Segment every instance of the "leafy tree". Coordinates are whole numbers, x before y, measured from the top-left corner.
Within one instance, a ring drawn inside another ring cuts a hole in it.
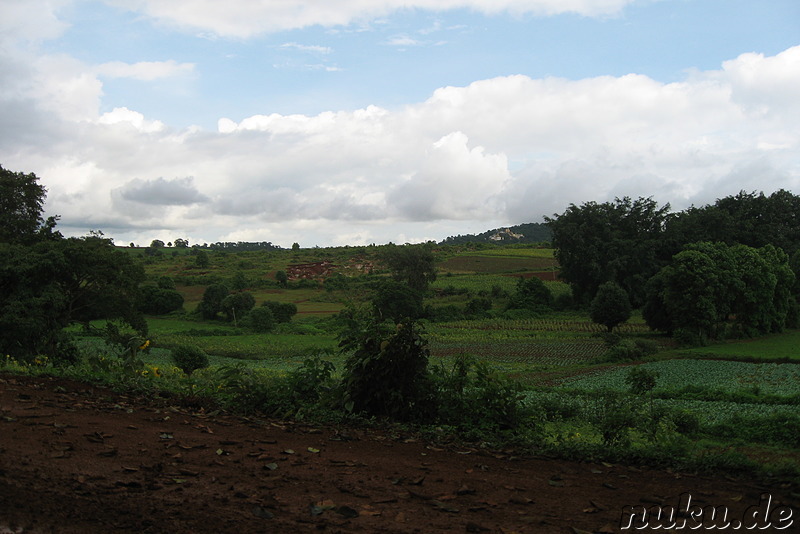
[[[7,170],[0,166],[0,242],[9,243],[20,243],[27,244],[46,237],[56,238],[60,237],[60,233],[52,233],[58,217],[49,217],[46,221],[42,215],[43,208],[46,196],[46,189],[38,183],[39,178],[33,173],[28,174]]]
[[[189,244],[188,240],[182,238],[178,238],[173,241],[175,248],[188,248]]]
[[[70,352],[69,342],[62,330],[74,322],[86,323],[95,319],[121,319],[144,334],[148,328],[137,307],[139,287],[144,278],[142,266],[125,253],[116,249],[111,241],[97,236],[81,238],[57,239],[37,242],[29,246],[0,244],[0,290],[4,296],[0,304],[0,352],[26,357],[41,354],[59,358]]]
[[[249,326],[259,333],[265,333],[270,331],[274,328],[276,321],[271,309],[267,306],[262,306],[252,309],[248,314]]]
[[[598,288],[598,291],[591,303],[590,310],[590,316],[593,322],[606,326],[608,333],[612,332],[617,325],[626,321],[630,318],[632,311],[630,302],[627,294],[624,289],[614,282],[606,282]]]
[[[680,329],[702,336],[718,337],[725,327],[732,327],[735,333],[749,336],[783,330],[789,321],[795,301],[792,292],[796,279],[790,266],[788,257],[782,250],[770,245],[757,249],[741,244],[730,246],[720,243],[695,243],[674,256],[672,261],[648,282],[648,301],[643,309],[643,316],[650,327],[670,332]]]
[[[297,306],[293,303],[286,303],[274,301],[264,301],[261,306],[270,309],[270,310],[276,323],[288,323],[292,321],[293,316],[297,314]]]
[[[174,280],[168,276],[160,276],[157,282],[157,288],[163,289],[174,290],[176,287]]]
[[[423,313],[423,297],[421,292],[414,289],[405,283],[393,280],[384,280],[375,285],[375,291],[371,299],[371,304],[376,315],[381,321],[390,319],[396,323],[400,323],[406,319],[419,319]]]
[[[225,314],[228,321],[233,321],[236,325],[237,321],[237,317],[241,318],[255,306],[255,299],[252,293],[243,291],[227,295],[221,302],[221,311]]]
[[[375,416],[387,416],[401,420],[424,420],[435,410],[435,404],[431,392],[430,375],[428,369],[429,350],[420,328],[413,320],[394,325],[379,321],[372,313],[367,315],[351,312],[347,317],[347,326],[340,336],[340,348],[350,354],[346,361],[342,379],[345,407],[355,413],[362,413]]]
[[[299,243],[295,242],[292,245],[291,249],[296,252],[300,250],[300,246]]]
[[[150,247],[155,249],[159,248],[163,248],[166,244],[162,241],[163,240],[155,239],[151,242]]]
[[[276,272],[275,277],[276,280],[280,286],[286,288],[288,285],[288,277],[286,272],[282,270],[280,270]]]
[[[182,309],[184,302],[183,296],[178,292],[173,289],[167,289],[150,285],[146,285],[141,288],[140,301],[138,308],[142,313],[153,315],[161,315]]]
[[[668,262],[674,251],[665,247],[663,236],[664,226],[670,217],[668,204],[660,208],[652,198],[640,198],[636,200],[626,197],[605,203],[587,202],[580,206],[570,205],[564,213],[545,218],[553,234],[552,242],[560,268],[561,277],[571,285],[574,297],[578,303],[588,304],[601,284],[610,280],[618,283],[628,294],[633,306],[637,307],[645,301],[644,288],[646,281]]]
[[[206,288],[202,299],[197,309],[204,319],[216,319],[219,312],[221,312],[223,299],[227,297],[230,292],[227,286],[223,284],[212,284]]]
[[[208,268],[210,265],[210,259],[209,255],[206,251],[202,250],[198,250],[195,259],[195,265],[199,268]]]
[[[554,303],[554,299],[552,294],[543,281],[536,277],[519,278],[515,292],[511,297],[508,304],[508,309],[523,309],[532,311],[537,313],[547,311],[552,309]]]
[[[436,275],[432,243],[428,243],[420,245],[407,245],[399,246],[392,244],[386,245],[381,253],[381,258],[386,264],[391,272],[394,279],[405,283],[414,290],[423,293],[427,290],[429,284],[436,280]]]

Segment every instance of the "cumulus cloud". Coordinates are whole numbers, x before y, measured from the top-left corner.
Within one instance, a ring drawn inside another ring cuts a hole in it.
[[[620,195],[651,196],[677,207],[708,202],[736,191],[800,187],[800,100],[800,46],[772,56],[750,53],[728,60],[714,70],[693,72],[677,83],[663,83],[642,75],[604,76],[576,80],[503,76],[435,90],[427,99],[393,110],[372,106],[350,111],[326,111],[315,115],[257,114],[240,119],[220,118],[216,132],[193,128],[175,130],[157,118],[123,107],[101,112],[102,76],[155,77],[191,73],[189,65],[171,62],[89,65],[67,56],[0,52],[0,160],[6,168],[38,173],[48,190],[48,206],[62,216],[62,225],[81,233],[91,228],[118,229],[121,242],[173,238],[180,234],[193,241],[268,240],[281,244],[345,244],[426,239],[531,221],[589,199],[603,201]],[[125,6],[175,13],[182,2],[125,1]],[[612,12],[625,2],[576,2],[557,2],[576,11],[591,5],[599,12]],[[554,2],[498,2],[502,9],[546,7]],[[183,15],[187,22],[215,11],[217,2]],[[489,11],[489,4],[454,2],[436,8],[465,6]],[[325,3],[354,15],[357,3]],[[262,3],[247,3],[251,10],[267,10]],[[376,3],[389,10],[394,3]],[[286,44],[299,51],[304,45]]]
[[[538,15],[550,15],[562,13],[575,13],[588,16],[601,16],[614,14],[635,0],[374,0],[367,2],[360,0],[330,0],[323,2],[304,0],[289,2],[254,2],[250,0],[230,0],[223,3],[213,0],[104,0],[108,3],[134,11],[143,12],[155,19],[184,28],[210,32],[221,36],[245,38],[269,32],[302,28],[315,25],[332,26],[347,25],[353,22],[377,18],[397,10],[415,8],[438,11],[465,8],[488,14],[507,12],[518,14],[530,13]]]
[[[130,78],[138,80],[149,81],[164,78],[190,74],[194,71],[195,65],[191,63],[179,63],[173,60],[166,61],[146,62],[139,62],[131,64],[118,61],[103,63],[97,67],[97,72],[101,77],[118,78]]]

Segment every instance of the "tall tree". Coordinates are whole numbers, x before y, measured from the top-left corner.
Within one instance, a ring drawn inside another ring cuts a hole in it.
[[[436,279],[435,263],[432,242],[419,245],[405,245],[399,246],[392,244],[386,245],[381,252],[381,259],[385,262],[396,281],[404,282],[415,291],[423,292],[427,290],[429,284]]]
[[[564,213],[545,218],[553,233],[553,245],[556,250],[555,256],[559,263],[561,275],[572,287],[573,294],[578,302],[588,304],[603,282],[614,281],[628,293],[633,306],[637,307],[645,301],[644,287],[647,280],[665,264],[671,255],[665,249],[663,239],[664,227],[669,218],[669,204],[661,207],[651,198],[641,198],[634,200],[626,197],[605,203],[587,202],[580,206],[571,204]]]
[[[46,221],[42,215],[47,190],[38,182],[39,178],[33,173],[12,172],[0,166],[0,242],[13,243],[30,243],[38,239],[49,235],[55,237],[61,236],[53,234],[53,229],[56,224],[57,217],[49,217]]]

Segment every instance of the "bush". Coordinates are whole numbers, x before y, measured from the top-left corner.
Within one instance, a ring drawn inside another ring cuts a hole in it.
[[[151,315],[161,315],[182,309],[184,302],[183,296],[178,292],[173,289],[166,289],[159,287],[147,285],[141,288],[140,292],[138,309],[143,313]]]
[[[345,331],[340,336],[342,350],[353,351],[346,361],[342,379],[344,408],[354,413],[363,413],[374,416],[387,416],[400,420],[427,420],[434,410],[427,366],[429,355],[427,341],[421,334],[420,328],[411,320],[401,324],[393,325],[378,321],[371,314],[367,316],[352,312],[349,317],[344,317],[348,324]]]
[[[447,368],[443,364],[435,366],[432,377],[437,395],[438,413],[438,423],[454,426],[467,433],[468,437],[481,437],[487,433],[493,434],[499,431],[517,428],[521,421],[522,403],[521,386],[494,371],[486,362],[476,361],[471,355],[458,355],[451,368]]]
[[[297,312],[297,306],[293,303],[285,303],[274,301],[264,301],[261,306],[268,308],[271,312],[276,323],[289,323]]]
[[[465,315],[470,318],[480,318],[488,316],[492,306],[492,301],[488,298],[479,297],[468,300],[465,311]]]
[[[248,313],[246,322],[248,326],[257,332],[264,333],[272,331],[276,324],[273,312],[269,307],[263,306],[253,309]]]
[[[552,293],[541,279],[534,277],[528,278],[520,278],[515,292],[511,297],[508,306],[509,309],[525,309],[537,313],[549,311],[553,308],[554,300]]]
[[[180,345],[171,349],[173,362],[187,375],[191,375],[196,370],[205,368],[209,366],[208,355],[197,347],[186,345]]]
[[[627,338],[620,340],[617,344],[613,346],[601,357],[601,361],[611,362],[615,362],[637,360],[649,355],[653,354],[658,351],[658,345],[655,341],[646,339],[631,339]]]

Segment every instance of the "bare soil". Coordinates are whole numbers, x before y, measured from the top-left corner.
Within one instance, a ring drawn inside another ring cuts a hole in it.
[[[234,533],[239,534],[269,532],[387,533],[438,532],[548,533],[619,532],[624,507],[631,505],[656,506],[661,504],[678,506],[681,494],[690,493],[696,504],[728,507],[732,518],[740,517],[748,506],[759,505],[762,494],[772,494],[772,506],[794,506],[795,525],[781,532],[798,532],[797,501],[790,486],[723,476],[706,477],[630,466],[571,462],[456,446],[434,446],[414,437],[373,430],[315,427],[304,424],[242,417],[182,407],[173,398],[146,399],[123,395],[96,386],[57,379],[0,375],[0,533]]]

